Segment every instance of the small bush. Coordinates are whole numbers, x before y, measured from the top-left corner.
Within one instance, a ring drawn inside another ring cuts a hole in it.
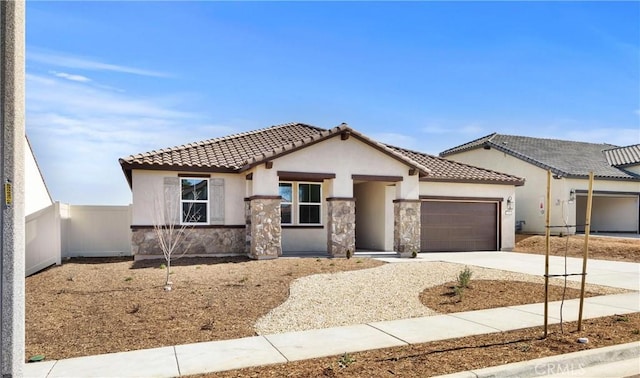
[[[346,352],[339,358],[338,363],[338,364],[341,368],[345,368],[347,367],[356,361],[354,358],[347,353]]]
[[[468,288],[470,283],[473,272],[468,267],[464,267],[466,268],[460,272],[458,276],[458,286],[464,288]]]

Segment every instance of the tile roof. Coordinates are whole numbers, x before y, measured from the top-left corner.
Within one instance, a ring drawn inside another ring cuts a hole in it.
[[[630,180],[640,180],[640,175],[613,166],[608,160],[606,151],[618,149],[615,145],[528,137],[498,134],[494,133],[444,151],[439,156],[444,157],[461,152],[481,148],[494,148],[542,168],[551,170],[554,174],[569,177],[587,177],[590,172],[594,172],[595,176],[600,178]],[[608,153],[613,159],[624,155],[613,152]]]
[[[392,157],[420,171],[422,177],[427,176],[432,181],[454,181],[496,183],[506,183],[520,186],[525,182],[520,178],[447,160],[442,158],[383,144],[369,138],[344,124],[328,130],[301,123],[287,123],[253,131],[188,144],[129,156],[119,160],[127,179],[131,183],[131,169],[173,170],[217,172],[240,172],[245,171],[256,165],[337,135],[347,133]]]
[[[622,167],[632,165],[640,164],[640,144],[630,146],[614,148],[604,151],[605,156],[610,165],[617,167]]]
[[[471,182],[502,184],[509,184],[519,186],[524,185],[524,179],[515,176],[494,171],[469,165],[449,160],[439,157],[423,153],[388,145],[388,147],[397,151],[405,155],[429,168],[432,172],[422,180],[426,181]]]
[[[183,145],[139,154],[120,159],[121,165],[143,168],[153,167],[170,169],[178,167],[189,168],[202,168],[233,172],[241,169],[248,161],[256,156],[270,153],[276,148],[302,141],[306,138],[316,136],[321,132],[326,130],[301,123],[288,123],[262,129]]]

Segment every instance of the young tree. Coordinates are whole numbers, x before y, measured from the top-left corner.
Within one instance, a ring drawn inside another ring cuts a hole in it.
[[[193,232],[193,223],[197,222],[200,216],[194,203],[181,203],[180,198],[181,194],[179,178],[165,178],[163,196],[158,195],[154,196],[154,205],[152,213],[153,227],[156,237],[166,263],[166,276],[164,289],[168,291],[172,289],[172,283],[170,279],[172,261],[184,256],[188,251],[193,241],[191,235]],[[191,195],[197,199],[197,191],[194,190]]]

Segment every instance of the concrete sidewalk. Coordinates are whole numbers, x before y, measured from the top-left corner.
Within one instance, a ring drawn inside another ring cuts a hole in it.
[[[433,316],[296,332],[251,337],[240,339],[209,342],[67,359],[26,364],[25,377],[172,377],[220,371],[335,355],[375,349],[413,344],[539,326],[543,324],[544,307],[542,303]],[[636,292],[586,298],[583,319],[618,314],[640,312],[640,298]],[[577,320],[579,301],[569,300],[564,303],[563,321]],[[549,309],[549,324],[559,323],[559,302],[551,302]]]

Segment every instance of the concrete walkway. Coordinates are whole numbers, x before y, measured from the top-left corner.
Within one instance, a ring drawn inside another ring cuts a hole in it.
[[[165,347],[161,348],[40,362],[25,365],[25,377],[174,377],[286,362],[396,346],[402,346],[439,340],[539,326],[543,324],[544,305],[540,303],[417,318],[378,322],[340,327],[251,337],[233,340],[227,340]],[[449,261],[540,275],[540,256],[502,252],[479,252],[454,254],[422,254],[416,259],[388,259],[393,262],[422,262],[430,260]],[[638,280],[640,264],[594,261],[589,261],[589,282],[638,290]],[[640,312],[640,298],[637,292],[586,298],[583,319],[619,314]],[[564,301],[563,321],[577,321],[579,300]],[[549,324],[559,323],[560,302],[551,302],[549,308]],[[558,263],[565,264],[561,261],[553,264],[555,270]]]

